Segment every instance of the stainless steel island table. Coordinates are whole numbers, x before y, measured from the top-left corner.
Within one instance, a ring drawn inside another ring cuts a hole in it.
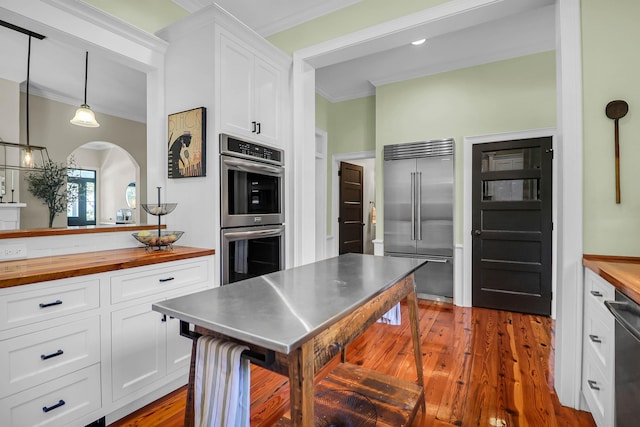
[[[347,344],[358,336],[398,302],[407,298],[413,343],[417,377],[415,405],[409,411],[410,424],[419,406],[424,408],[423,375],[415,289],[412,273],[426,261],[412,258],[396,258],[354,254],[346,254],[334,258],[258,277],[154,304],[152,309],[182,320],[184,332],[189,333],[188,323],[195,325],[195,331],[246,344],[254,354],[264,355],[261,366],[289,377],[290,385],[290,425],[308,427],[314,425],[314,374],[344,349]],[[186,420],[189,425],[192,408],[188,404]],[[193,386],[193,360],[189,388],[191,394]]]

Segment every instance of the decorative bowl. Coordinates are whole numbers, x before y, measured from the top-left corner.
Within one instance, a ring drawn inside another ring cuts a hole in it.
[[[178,203],[156,203],[154,204],[142,204],[143,209],[148,213],[152,215],[158,216],[165,215],[170,213],[174,210]]]
[[[184,232],[182,231],[174,231],[162,230],[159,238],[157,230],[143,230],[132,234],[135,239],[149,247],[169,247],[175,242],[180,239]]]

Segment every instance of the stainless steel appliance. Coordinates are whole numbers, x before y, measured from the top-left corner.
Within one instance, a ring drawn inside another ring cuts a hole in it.
[[[284,164],[284,150],[257,144],[243,139],[221,134],[220,142],[221,218],[221,279],[223,285],[284,269]]]
[[[279,225],[232,228],[222,229],[222,284],[227,284],[277,271],[284,269],[284,225]]]
[[[453,241],[454,139],[438,140],[390,145],[384,146],[384,251],[386,256],[415,257],[426,259],[430,262],[415,272],[416,288],[419,297],[438,300],[451,301],[453,296]]]
[[[283,150],[261,145],[224,134],[220,134],[220,161],[221,183],[221,213],[222,227],[233,227],[250,226],[266,224],[284,224],[284,154]]]
[[[606,305],[616,319],[615,332],[615,363],[614,367],[615,375],[615,427],[636,427],[640,419],[640,405],[638,405],[638,396],[640,396],[640,367],[638,363],[638,356],[640,352],[640,306],[621,292],[616,290],[615,301],[605,301]]]

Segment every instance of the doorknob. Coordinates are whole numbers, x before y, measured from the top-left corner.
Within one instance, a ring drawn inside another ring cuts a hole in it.
[[[481,230],[475,229],[477,230],[473,230],[472,234],[475,236],[480,236],[481,234]]]

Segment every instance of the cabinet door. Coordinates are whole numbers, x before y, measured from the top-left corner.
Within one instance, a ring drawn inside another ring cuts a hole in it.
[[[280,75],[277,69],[256,56],[254,63],[254,118],[259,124],[259,133],[256,133],[256,138],[268,143],[275,145],[279,144],[278,138],[279,138],[278,126],[279,122],[279,109]]]
[[[193,341],[180,335],[180,320],[173,318],[167,318],[166,326],[167,328],[167,374],[170,374],[178,370],[183,369],[187,372],[189,367]]]
[[[155,312],[151,310],[151,302],[112,312],[112,396],[115,401],[165,376],[166,370],[166,329],[162,314]]]
[[[254,135],[252,121],[256,121],[253,117],[253,97],[252,93],[253,77],[253,65],[254,55],[243,47],[221,34],[220,41],[221,56],[220,67],[220,116],[222,129],[233,134],[250,137]]]

